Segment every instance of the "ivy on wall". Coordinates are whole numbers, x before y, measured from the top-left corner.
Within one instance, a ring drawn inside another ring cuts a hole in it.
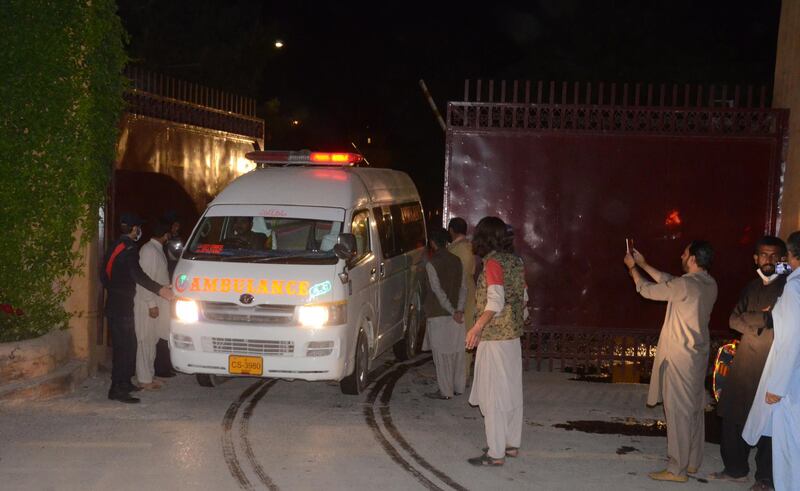
[[[118,122],[124,107],[122,96],[127,83],[121,72],[127,60],[124,48],[126,37],[113,0],[4,0],[0,15],[0,305],[0,342],[31,338],[68,325],[70,314],[63,306],[70,293],[69,279],[81,272],[80,255],[75,247],[78,236],[84,245],[96,233],[98,216],[114,160],[118,133]]]

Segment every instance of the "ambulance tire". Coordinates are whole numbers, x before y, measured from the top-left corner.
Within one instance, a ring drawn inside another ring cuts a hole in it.
[[[196,374],[196,380],[200,386],[213,388],[218,386],[220,382],[219,377],[213,374]]]
[[[368,379],[369,351],[367,344],[366,334],[361,329],[357,341],[354,359],[354,368],[352,373],[340,381],[340,388],[342,393],[350,395],[358,395],[366,388]]]
[[[393,349],[396,358],[400,361],[412,359],[420,353],[420,341],[421,337],[419,304],[419,294],[415,292],[413,301],[409,306],[407,327],[406,334],[403,339],[394,344]]]

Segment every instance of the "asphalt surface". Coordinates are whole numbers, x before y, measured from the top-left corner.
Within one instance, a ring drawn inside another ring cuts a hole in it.
[[[422,395],[435,389],[434,368],[429,355],[424,355],[400,365],[387,356],[377,362],[369,389],[360,396],[345,396],[334,383],[242,378],[229,379],[216,388],[199,387],[192,376],[182,375],[168,380],[163,390],[141,392],[142,404],[128,405],[106,400],[107,376],[90,378],[74,394],[53,400],[0,405],[0,490],[234,490],[377,489],[381,490],[576,489],[747,489],[751,484],[704,482],[704,475],[722,468],[718,445],[706,444],[704,463],[698,476],[685,485],[649,481],[646,473],[664,468],[665,438],[658,436],[595,434],[554,427],[575,420],[648,424],[663,418],[661,410],[645,408],[646,386],[635,384],[602,384],[570,380],[569,373],[525,372],[525,413],[521,457],[507,460],[501,468],[480,468],[469,465],[465,459],[479,455],[485,443],[481,413],[468,405],[466,394],[448,401],[431,400]]]

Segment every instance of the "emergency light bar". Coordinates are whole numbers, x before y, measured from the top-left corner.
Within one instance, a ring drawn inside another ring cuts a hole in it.
[[[346,166],[353,166],[364,159],[360,154],[352,153],[332,152],[290,151],[254,151],[246,154],[245,157],[250,160],[259,164],[290,165],[313,165]]]

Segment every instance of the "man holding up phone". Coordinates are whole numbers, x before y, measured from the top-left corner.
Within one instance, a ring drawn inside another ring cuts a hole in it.
[[[717,297],[717,284],[707,271],[713,261],[713,249],[707,241],[693,241],[684,249],[681,259],[684,276],[675,277],[654,268],[647,263],[643,255],[634,249],[625,255],[624,261],[639,293],[645,298],[668,302],[666,315],[660,334],[650,382],[647,404],[653,406],[663,401],[667,426],[668,464],[667,469],[647,474],[652,479],[662,481],[686,482],[689,474],[697,473],[702,462],[704,438],[705,377],[710,343],[708,328],[711,312]],[[639,267],[652,278],[652,282],[644,279]]]

